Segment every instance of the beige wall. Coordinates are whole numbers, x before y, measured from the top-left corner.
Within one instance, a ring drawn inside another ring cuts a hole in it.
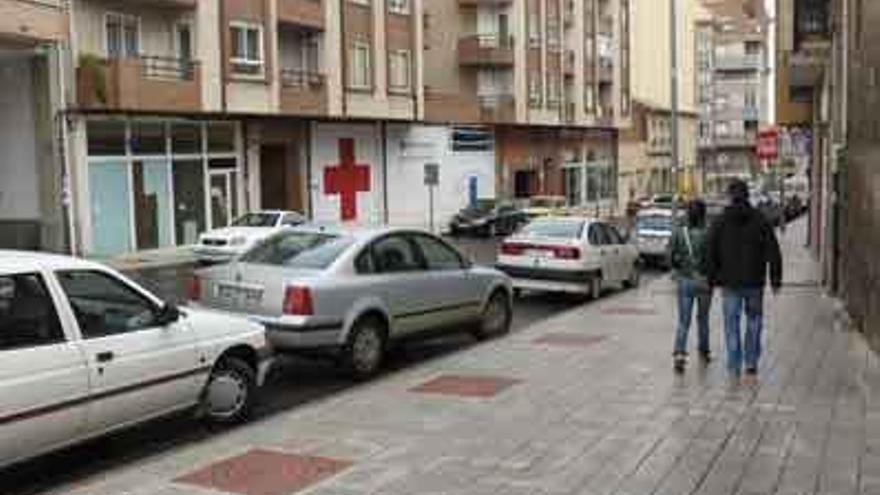
[[[27,42],[35,40],[58,40],[67,38],[67,13],[63,6],[63,2],[55,1],[38,2],[17,0],[0,0],[0,36]]]

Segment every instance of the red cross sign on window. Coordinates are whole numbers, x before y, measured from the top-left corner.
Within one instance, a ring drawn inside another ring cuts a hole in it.
[[[340,195],[340,213],[342,221],[356,220],[357,216],[357,192],[365,192],[370,190],[370,168],[368,164],[356,164],[354,139],[348,138],[343,138],[338,140],[340,162],[334,166],[324,168],[324,185],[325,195]]]

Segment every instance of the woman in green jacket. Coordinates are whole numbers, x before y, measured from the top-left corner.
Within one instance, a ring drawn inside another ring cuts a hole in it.
[[[703,362],[708,363],[711,359],[709,337],[709,318],[712,296],[712,290],[707,280],[706,273],[707,243],[706,204],[698,199],[688,203],[686,225],[678,228],[674,231],[670,244],[670,255],[671,263],[678,286],[678,322],[674,346],[674,370],[680,373],[684,371],[688,354],[688,335],[692,317],[694,303],[697,302],[698,352]]]

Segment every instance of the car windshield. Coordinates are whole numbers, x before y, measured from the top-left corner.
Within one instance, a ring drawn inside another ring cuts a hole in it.
[[[644,216],[641,216],[636,219],[636,226],[637,230],[671,230],[672,224],[672,220],[671,216],[663,215],[648,215]]]
[[[553,220],[538,220],[527,225],[522,229],[521,233],[526,236],[531,237],[542,237],[551,238],[570,239],[579,237],[583,231],[584,221],[572,220],[555,219]]]
[[[325,269],[331,264],[353,243],[353,239],[337,235],[309,232],[289,232],[272,237],[256,246],[241,257],[241,262],[289,267],[313,269]]]
[[[277,223],[279,216],[277,213],[248,213],[235,220],[232,225],[239,227],[274,227]]]

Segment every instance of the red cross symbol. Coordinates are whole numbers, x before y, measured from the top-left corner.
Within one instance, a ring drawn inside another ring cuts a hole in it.
[[[341,204],[341,220],[346,221],[357,219],[357,192],[365,192],[370,190],[370,166],[366,164],[358,164],[355,160],[355,146],[354,139],[348,138],[338,139],[340,163],[335,166],[326,167],[324,171],[324,184],[325,194],[331,195],[339,194]]]

